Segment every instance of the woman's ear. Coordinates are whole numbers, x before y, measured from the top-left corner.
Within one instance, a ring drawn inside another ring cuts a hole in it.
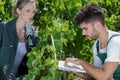
[[[16,12],[19,16],[21,14],[21,10],[18,8],[17,7]]]

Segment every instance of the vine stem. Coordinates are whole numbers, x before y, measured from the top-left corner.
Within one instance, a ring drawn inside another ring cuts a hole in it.
[[[51,37],[53,49],[55,49],[54,39],[52,34],[51,33]],[[56,53],[56,51],[52,51],[54,52],[54,56],[55,60],[57,60]]]

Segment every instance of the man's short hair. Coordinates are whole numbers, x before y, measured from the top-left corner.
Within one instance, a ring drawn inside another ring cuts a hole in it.
[[[105,21],[104,14],[102,10],[103,9],[99,7],[98,4],[94,3],[89,3],[91,4],[88,4],[81,9],[76,15],[74,18],[75,22],[79,25],[83,22],[87,22],[85,23],[91,22],[96,20],[101,21],[99,22],[103,25],[105,25]]]

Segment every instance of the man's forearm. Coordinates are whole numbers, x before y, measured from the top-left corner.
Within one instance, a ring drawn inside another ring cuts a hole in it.
[[[91,77],[91,76],[86,73],[83,73],[84,79],[87,80],[95,80],[95,79]]]
[[[86,80],[96,80],[94,79],[89,75],[86,73],[72,73],[75,74],[77,76]]]

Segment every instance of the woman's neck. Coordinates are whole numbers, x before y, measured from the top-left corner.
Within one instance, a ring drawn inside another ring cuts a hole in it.
[[[22,28],[23,30],[26,24],[22,19],[18,18],[16,21],[16,27],[19,31],[19,28],[21,30]]]
[[[16,28],[17,34],[19,41],[20,42],[24,42],[25,38],[23,37],[25,37],[24,33],[25,35],[25,24],[26,26],[25,22],[24,22],[20,19],[18,18],[16,22]]]

